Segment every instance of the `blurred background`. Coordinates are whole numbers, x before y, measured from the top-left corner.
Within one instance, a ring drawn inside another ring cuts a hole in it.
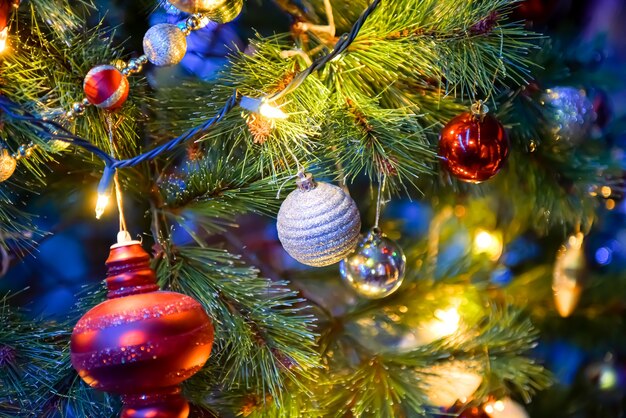
[[[91,189],[80,184],[64,199],[59,200],[54,189],[55,182],[62,181],[69,173],[52,168],[48,181],[51,187],[28,202],[29,212],[42,214],[35,221],[41,230],[50,232],[39,240],[41,244],[22,259],[5,260],[6,273],[0,280],[0,293],[22,291],[15,298],[34,316],[63,317],[72,307],[87,284],[100,283],[105,273],[104,264],[117,222],[114,215],[97,222],[93,216],[93,196],[84,195]],[[593,101],[598,118],[595,129],[601,130],[611,122],[623,120],[626,113],[626,24],[626,0],[525,0],[516,11],[516,18],[527,21],[528,26],[553,38],[569,68],[585,77],[579,84],[585,87]],[[624,306],[619,306],[617,317],[603,328],[581,332],[585,325],[572,318],[571,329],[578,332],[564,332],[557,326],[551,334],[549,322],[543,325],[542,336],[548,335],[537,348],[535,354],[556,376],[558,382],[554,388],[539,395],[528,408],[530,416],[575,417],[626,417],[626,340],[624,335],[612,335],[612,331],[622,328]],[[248,0],[242,15],[234,22],[220,26],[212,24],[190,35],[188,53],[181,65],[171,68],[149,69],[148,80],[155,88],[175,84],[185,77],[211,80],[225,64],[230,50],[247,50],[246,40],[255,33],[268,34],[289,31],[289,19],[269,1]],[[626,203],[623,191],[612,190],[607,197],[606,204],[585,244],[585,254],[591,273],[611,277],[626,276]],[[240,219],[240,227],[230,229],[218,239],[259,267],[264,275],[274,278],[288,276],[287,271],[302,268],[284,253],[278,241],[273,219],[250,216]],[[143,33],[152,24],[168,21],[175,22],[182,19],[173,8],[147,1],[101,0],[93,21],[103,18],[108,26],[117,27],[115,35],[131,52],[140,50]],[[529,236],[508,245],[504,252],[506,267],[495,272],[492,281],[505,287],[513,278],[516,266],[554,256],[541,253],[545,245],[537,237]],[[396,220],[404,237],[423,237],[431,220],[430,205],[400,200],[387,204],[385,217]],[[144,228],[133,232],[149,231],[149,220],[142,202],[127,204],[127,215],[133,225]],[[626,144],[626,126],[611,130],[617,134],[602,138],[620,157]],[[182,243],[191,239],[181,227],[174,231],[177,242]]]

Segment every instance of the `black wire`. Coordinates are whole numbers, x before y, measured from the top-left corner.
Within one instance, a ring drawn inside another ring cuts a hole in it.
[[[112,169],[131,167],[146,161],[154,159],[162,153],[169,151],[200,133],[204,132],[223,119],[239,102],[240,97],[236,90],[216,115],[206,121],[201,125],[194,127],[183,134],[152,150],[128,159],[118,160],[112,157],[106,152],[88,141],[72,133],[57,122],[41,119],[31,114],[9,99],[0,95],[0,108],[13,119],[27,121],[41,130],[43,134],[52,139],[63,141],[90,151],[104,161],[107,168]],[[314,72],[322,68],[329,62],[347,49],[356,38],[359,32],[369,17],[382,0],[374,0],[354,24],[349,33],[342,35],[330,53],[317,59],[305,70],[297,75],[287,87],[280,92],[268,98],[268,100],[275,100],[294,90],[309,76]]]

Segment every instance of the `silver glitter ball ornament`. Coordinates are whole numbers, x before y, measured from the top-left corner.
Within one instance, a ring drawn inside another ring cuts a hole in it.
[[[298,188],[288,195],[279,210],[277,222],[278,236],[285,250],[296,260],[306,265],[318,267],[331,265],[343,259],[353,250],[358,240],[361,225],[360,216],[356,205],[352,198],[339,187],[326,183],[316,183],[308,173],[298,179]]]
[[[143,40],[143,44],[144,52],[151,63],[158,66],[166,66],[178,64],[182,60],[186,53],[187,49],[187,40],[185,35],[181,29],[176,25],[163,23],[165,24],[158,24],[150,28],[146,33]]]
[[[596,116],[592,102],[587,96],[584,90],[571,87],[556,87],[551,89],[546,90],[542,98],[542,103],[551,109],[551,121],[549,127],[557,141],[564,141],[572,145],[578,145],[588,136]]]
[[[206,14],[209,19],[218,23],[223,23],[230,22],[239,15],[243,7],[243,0],[168,0],[173,6],[182,11],[189,13],[201,13]]]
[[[387,238],[378,228],[373,228],[358,244],[354,252],[340,262],[340,272],[343,279],[360,295],[366,298],[373,299],[383,298],[395,292],[401,285],[405,276],[406,259],[402,250],[398,244]]]

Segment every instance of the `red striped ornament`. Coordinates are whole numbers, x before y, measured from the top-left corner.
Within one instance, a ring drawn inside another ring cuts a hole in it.
[[[101,65],[93,68],[88,72],[84,80],[84,92],[89,102],[97,107],[109,110],[117,109],[123,105],[127,98],[129,93],[129,83],[127,77],[119,70],[115,67],[110,65]]]

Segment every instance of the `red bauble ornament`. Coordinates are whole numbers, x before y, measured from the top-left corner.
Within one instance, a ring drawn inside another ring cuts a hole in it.
[[[0,0],[0,32],[4,32],[8,25],[11,10],[13,2],[10,0]]]
[[[492,115],[479,112],[468,112],[455,117],[444,127],[440,136],[439,147],[439,155],[441,159],[441,164],[453,175],[462,181],[477,183],[490,179],[497,174],[506,162],[509,152],[509,141],[505,130],[501,123]]]
[[[74,328],[71,340],[71,362],[83,380],[93,388],[122,395],[123,407],[121,418],[186,418],[189,413],[189,405],[180,393],[180,384],[201,369],[209,357],[214,337],[212,322],[199,303],[192,298],[178,293],[161,291],[156,283],[156,276],[149,264],[149,255],[144,251],[139,242],[133,241],[112,246],[106,265],[108,269],[107,281],[108,300],[93,308],[82,317]]]
[[[102,65],[92,68],[86,75],[83,86],[85,94],[89,102],[97,107],[109,110],[117,109],[123,105],[127,98],[129,93],[129,83],[127,78],[120,70],[113,66],[109,65]]]
[[[8,27],[11,13],[11,9],[19,7],[20,0],[0,0],[0,53],[4,50],[6,46],[8,35]]]

